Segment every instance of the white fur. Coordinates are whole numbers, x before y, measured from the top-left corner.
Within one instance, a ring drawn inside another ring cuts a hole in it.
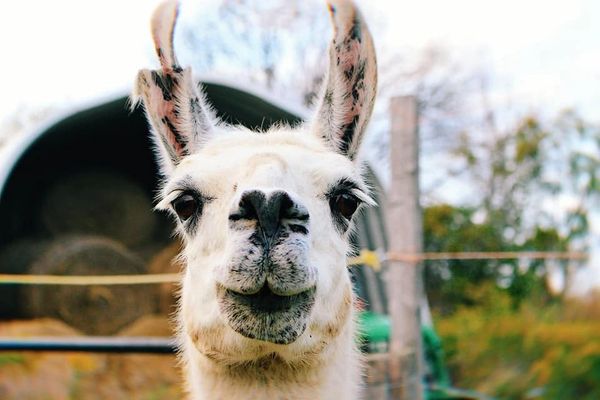
[[[253,360],[275,352],[291,363],[303,363],[304,355],[327,342],[327,351],[314,357],[309,362],[323,365],[324,371],[337,370],[336,374],[325,373],[320,388],[312,387],[311,392],[322,394],[305,398],[325,398],[337,392],[345,399],[350,399],[360,381],[360,374],[354,342],[351,305],[344,321],[336,321],[346,294],[351,293],[351,285],[345,261],[349,249],[345,238],[336,233],[330,217],[328,203],[320,197],[327,189],[329,183],[349,174],[360,180],[359,168],[344,157],[332,152],[312,135],[286,131],[276,131],[265,134],[236,133],[220,136],[195,155],[183,160],[169,182],[190,178],[206,191],[207,195],[219,200],[205,207],[197,235],[186,237],[185,257],[187,266],[183,282],[180,320],[182,327],[183,356],[188,369],[190,389],[196,398],[216,398],[215,389],[224,390],[223,398],[229,398],[230,385],[207,377],[206,370],[214,368],[203,356],[191,339],[195,332],[204,336],[205,346],[212,346],[223,355],[222,364]],[[294,193],[303,200],[311,216],[309,262],[318,271],[317,296],[309,328],[291,345],[278,345],[248,339],[232,331],[220,315],[216,299],[215,284],[224,260],[229,260],[233,249],[247,244],[244,238],[236,238],[224,223],[235,202],[235,194],[232,189],[235,184],[266,190],[277,188]],[[278,384],[274,387],[256,387],[253,395],[241,398],[276,398],[274,390],[287,390]],[[329,324],[339,326],[341,333],[335,340],[321,328]],[[273,166],[270,154],[276,154],[286,162],[283,168],[260,168]],[[166,185],[163,195],[167,196],[172,187]],[[255,169],[239,167],[252,164]]]
[[[202,124],[213,122],[201,95],[195,92],[189,70],[183,70],[177,65],[171,42],[177,12],[175,3],[171,1],[161,6],[153,19],[153,31],[162,66],[161,72],[140,71],[135,92],[143,101],[156,141],[165,177],[157,208],[172,212],[171,203],[184,191],[192,188],[206,199],[195,229],[189,229],[178,219],[178,232],[186,242],[182,255],[186,265],[178,316],[181,356],[185,366],[187,385],[192,399],[354,399],[360,396],[361,358],[356,346],[352,286],[345,262],[349,252],[348,233],[335,226],[327,194],[335,183],[348,178],[359,185],[351,192],[364,203],[372,203],[361,175],[361,164],[354,159],[371,112],[376,83],[373,47],[367,28],[350,1],[333,1],[337,44],[342,43],[353,24],[360,23],[361,40],[349,40],[348,53],[341,49],[342,67],[335,65],[337,54],[332,43],[332,63],[326,88],[333,91],[333,102],[324,101],[315,123],[298,128],[276,127],[265,133],[252,132],[242,128],[211,125],[210,130]],[[297,292],[316,287],[315,301],[309,315],[306,329],[291,343],[281,344],[248,338],[232,329],[219,307],[218,287],[231,288],[229,266],[236,265],[240,251],[248,248],[253,226],[249,221],[247,229],[231,229],[229,216],[239,203],[242,192],[258,189],[266,194],[281,190],[309,212],[308,234],[291,239],[274,251],[274,258],[291,251],[300,260],[305,278]],[[346,150],[342,150],[342,127],[356,116],[358,122]],[[366,66],[363,77],[344,73],[349,65],[363,62]],[[157,77],[176,81],[169,96],[164,95],[164,83],[157,83]],[[189,112],[185,105],[197,95],[201,106]],[[359,96],[349,93],[359,81]],[[163,124],[165,115],[173,125]]]

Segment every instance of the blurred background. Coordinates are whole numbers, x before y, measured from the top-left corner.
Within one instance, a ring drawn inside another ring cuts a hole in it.
[[[357,0],[375,38],[379,67],[379,94],[363,154],[384,191],[389,182],[390,97],[413,94],[418,100],[420,147],[420,200],[423,211],[424,249],[429,252],[484,251],[545,251],[582,252],[590,255],[584,260],[438,260],[424,263],[425,290],[453,384],[499,398],[600,399],[600,242],[600,23],[600,3],[592,0],[416,1]],[[149,31],[149,18],[158,1],[120,1],[84,2],[57,0],[11,2],[0,15],[3,61],[0,71],[0,173],[7,176],[15,143],[82,110],[108,103],[121,110],[139,68],[157,68]],[[231,82],[271,100],[287,111],[308,110],[318,95],[326,65],[325,53],[331,33],[325,6],[320,1],[258,0],[187,1],[183,1],[174,40],[180,62],[207,82]],[[168,224],[161,216],[149,223],[143,213],[122,227],[99,227],[100,221],[88,222],[97,232],[122,239],[117,243],[94,237],[75,236],[65,222],[78,217],[77,205],[93,198],[113,205],[125,191],[129,197],[114,212],[124,216],[152,206],[144,191],[151,192],[154,181],[144,181],[142,192],[103,170],[84,176],[69,168],[69,176],[52,187],[41,172],[60,168],[48,160],[18,177],[27,189],[21,198],[0,197],[1,272],[21,273],[17,264],[37,273],[58,273],[56,256],[126,266],[129,271],[167,272],[178,245],[169,243]],[[22,353],[0,353],[0,398],[39,398],[46,391],[52,399],[78,398],[100,380],[107,383],[107,398],[176,398],[179,375],[139,371],[151,356],[156,363],[175,363],[157,356],[34,355]],[[73,310],[46,312],[47,294],[41,289],[24,295],[0,285],[0,335],[141,334],[170,335],[165,316],[172,310],[171,286],[158,303],[137,310],[143,292],[85,294],[106,303],[125,298],[123,319],[95,329],[87,315],[66,315]],[[122,157],[84,141],[62,147],[59,140],[51,145],[65,158]],[[106,126],[92,118],[85,121],[89,133],[101,137]],[[22,232],[38,223],[33,210],[41,209],[41,228],[29,237]],[[130,241],[131,237],[142,237],[151,225],[152,244]],[[137,391],[149,381],[163,379],[158,387],[143,393]],[[152,314],[158,308],[163,314],[134,322],[132,314]],[[52,242],[51,235],[68,233],[60,243]],[[27,302],[20,310],[14,307],[17,298]],[[59,300],[70,295],[53,291]],[[71,194],[79,188],[85,188],[78,197]],[[118,375],[131,377],[125,385]],[[111,137],[124,132],[105,131]]]

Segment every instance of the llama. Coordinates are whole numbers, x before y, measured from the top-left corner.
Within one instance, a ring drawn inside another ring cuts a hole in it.
[[[239,126],[227,126],[215,119],[190,71],[179,66],[171,43],[179,6],[174,0],[162,4],[154,13],[151,26],[161,70],[140,70],[132,97],[142,102],[152,131],[164,180],[156,208],[172,214],[185,245],[181,255],[185,262],[178,316],[180,349],[191,399],[355,399],[361,395],[361,357],[355,342],[354,295],[346,264],[353,214],[364,205],[373,204],[361,174],[361,165],[356,156],[372,110],[376,91],[376,61],[371,36],[360,13],[350,0],[333,0],[328,2],[335,33],[329,49],[329,70],[313,122],[299,127],[274,127],[265,132],[254,132]]]

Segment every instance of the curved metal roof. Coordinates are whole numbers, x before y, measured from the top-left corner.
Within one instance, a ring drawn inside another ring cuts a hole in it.
[[[270,94],[249,85],[236,84],[214,78],[208,78],[201,81],[210,102],[225,121],[232,123],[239,123],[254,128],[269,125],[276,121],[291,121],[295,123],[307,118],[309,113],[306,108],[276,99]],[[101,99],[83,104],[70,110],[64,111],[33,129],[8,140],[5,147],[0,152],[0,205],[5,186],[15,166],[37,140],[51,132],[62,129],[68,129],[71,124],[79,120],[78,116],[87,116],[97,113],[123,105],[121,112],[125,112],[128,93],[110,99]]]

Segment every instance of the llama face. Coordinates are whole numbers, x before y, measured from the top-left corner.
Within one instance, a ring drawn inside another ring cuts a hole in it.
[[[275,352],[284,358],[322,348],[337,335],[350,318],[352,293],[345,261],[349,249],[348,238],[352,217],[361,204],[371,203],[355,157],[373,105],[376,82],[376,67],[371,39],[359,13],[348,0],[330,4],[335,34],[330,50],[330,64],[327,83],[313,124],[294,129],[277,128],[267,132],[252,132],[242,128],[216,125],[192,79],[191,71],[178,67],[172,47],[172,36],[177,10],[176,2],[164,3],[156,12],[151,26],[162,69],[158,71],[141,70],[138,76],[136,93],[143,101],[158,149],[165,181],[157,208],[171,211],[177,222],[177,228],[185,242],[184,257],[187,265],[184,278],[180,314],[184,336],[204,355],[215,360],[239,362]]]
[[[360,203],[369,201],[357,166],[346,157],[331,151],[314,135],[308,132],[279,130],[265,133],[254,133],[246,131],[224,132],[194,155],[182,160],[164,189],[164,199],[158,206],[177,212],[178,202],[185,202],[190,196],[197,203],[191,212],[186,205],[176,218],[186,242],[185,253],[187,268],[184,296],[189,292],[202,303],[198,310],[217,317],[243,336],[275,343],[288,344],[297,339],[309,324],[313,307],[321,308],[334,301],[328,296],[347,283],[347,271],[344,261],[348,250],[347,237],[352,214]]]

